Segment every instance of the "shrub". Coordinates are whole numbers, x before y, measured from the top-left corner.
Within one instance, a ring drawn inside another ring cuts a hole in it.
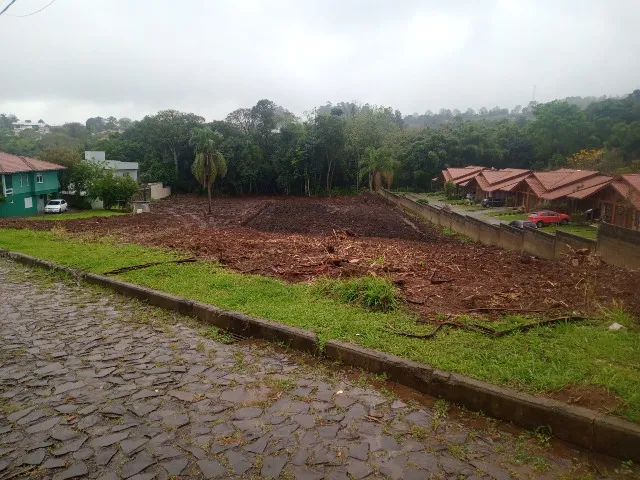
[[[416,200],[416,203],[421,204],[427,204],[429,203],[427,199],[421,198]]]
[[[589,225],[590,223],[589,219],[587,217],[584,213],[578,212],[571,215],[571,223],[575,225],[582,226]]]
[[[456,198],[457,190],[456,184],[451,181],[449,181],[444,184],[444,192],[446,199],[452,199]]]
[[[100,180],[95,183],[93,192],[95,196],[101,198],[105,209],[110,209],[119,202],[129,203],[131,198],[139,189],[137,182],[128,176],[116,176],[112,170],[107,170]]]
[[[397,300],[395,288],[390,280],[385,278],[370,275],[370,276],[354,278],[343,280],[327,278],[318,279],[311,288],[317,292],[335,298],[341,302],[358,305],[367,309],[375,311],[391,311],[397,309]]]

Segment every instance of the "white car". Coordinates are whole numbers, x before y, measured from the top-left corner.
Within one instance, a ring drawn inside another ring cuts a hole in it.
[[[67,211],[68,207],[67,202],[62,199],[58,199],[54,200],[50,200],[46,205],[45,208],[45,213],[61,213]]]

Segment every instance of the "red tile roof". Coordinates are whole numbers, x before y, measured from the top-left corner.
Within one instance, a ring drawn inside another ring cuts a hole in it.
[[[67,168],[66,167],[51,163],[28,157],[18,156],[2,152],[0,152],[0,174],[18,173],[22,172],[59,170]]]
[[[640,210],[640,174],[630,174],[626,175],[622,175],[622,177],[612,182],[612,187],[621,195],[630,201],[636,210]]]
[[[507,191],[511,190],[524,178],[531,174],[530,170],[507,168],[509,169],[497,170],[485,170],[475,177],[475,180],[479,186],[483,191],[490,192],[498,190]]]
[[[466,166],[468,167],[453,168],[449,168],[442,171],[442,174],[445,182],[451,181],[458,185],[474,177],[487,168],[488,167],[474,166]]]
[[[612,177],[594,172],[595,175],[586,178],[582,178],[569,184],[562,184],[553,189],[549,190],[542,195],[542,198],[551,200],[567,196],[571,198],[584,198],[588,195],[583,194],[582,190],[601,185],[604,186],[612,181]]]

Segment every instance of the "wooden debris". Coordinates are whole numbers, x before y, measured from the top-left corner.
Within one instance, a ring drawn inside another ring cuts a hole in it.
[[[152,262],[131,266],[124,267],[106,272],[105,271],[104,275],[114,275],[130,271],[147,268],[158,265],[169,264],[174,264],[193,263],[198,260],[194,257],[189,258],[171,261],[159,262]]]

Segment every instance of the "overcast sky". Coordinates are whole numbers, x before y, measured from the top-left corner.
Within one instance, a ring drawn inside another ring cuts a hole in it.
[[[259,99],[267,98],[299,115],[326,102],[354,101],[395,107],[405,114],[447,108],[527,106],[537,85],[536,101],[544,101],[576,95],[622,95],[640,87],[640,0],[264,0],[58,0],[38,14],[19,18],[43,7],[51,0],[18,0],[0,19],[0,112],[15,113],[20,119],[43,120],[53,124],[84,120],[94,115],[138,118],[168,108],[194,112],[210,120],[223,118],[235,108],[253,106]],[[11,1],[0,0],[0,10]]]

